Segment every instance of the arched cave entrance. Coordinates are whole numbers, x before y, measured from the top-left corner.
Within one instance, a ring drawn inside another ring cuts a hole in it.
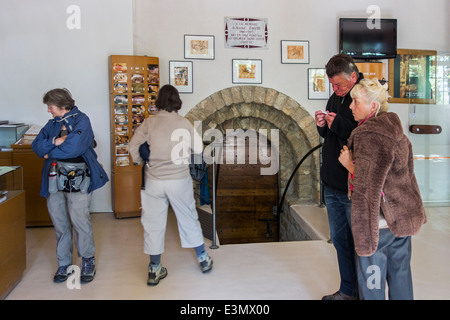
[[[287,183],[294,169],[303,156],[320,142],[314,119],[298,102],[286,95],[274,89],[257,86],[235,86],[218,91],[200,102],[186,114],[186,118],[192,122],[201,121],[202,134],[211,129],[219,130],[225,138],[228,129],[235,131],[241,129],[245,131],[251,130],[256,132],[276,130],[278,134],[278,145],[279,167],[277,172],[278,180],[279,196],[283,193]],[[320,198],[319,151],[315,151],[311,156],[307,158],[295,175],[290,185],[283,205],[287,208],[292,204],[307,203],[318,203]],[[278,217],[280,222],[280,233],[282,233],[283,225],[283,217]]]

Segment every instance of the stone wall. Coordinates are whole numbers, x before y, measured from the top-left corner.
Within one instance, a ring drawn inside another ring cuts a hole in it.
[[[191,122],[202,121],[203,132],[209,129],[218,129],[225,135],[227,129],[257,130],[262,129],[279,129],[279,160],[280,198],[283,193],[290,176],[295,167],[306,153],[320,143],[314,119],[299,103],[284,94],[273,89],[256,86],[234,86],[214,93],[197,104],[186,116]],[[319,162],[319,150],[307,158],[297,172],[288,189],[287,196],[301,201],[318,202],[320,189]]]

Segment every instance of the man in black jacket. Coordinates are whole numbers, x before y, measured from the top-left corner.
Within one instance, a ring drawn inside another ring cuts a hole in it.
[[[336,293],[322,297],[325,300],[338,300],[355,299],[357,295],[357,285],[354,258],[355,251],[351,229],[351,202],[348,197],[347,191],[348,179],[348,172],[338,160],[342,146],[346,144],[351,132],[357,125],[349,107],[352,101],[350,94],[351,89],[362,77],[352,58],[344,54],[337,54],[330,59],[326,66],[326,72],[334,92],[328,101],[326,108],[326,114],[321,111],[315,113],[316,124],[319,134],[324,140],[322,150],[321,178],[324,188],[324,195],[330,227],[331,239],[336,249],[341,280],[340,288]]]

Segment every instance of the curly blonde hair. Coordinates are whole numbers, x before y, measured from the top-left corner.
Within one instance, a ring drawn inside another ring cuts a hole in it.
[[[352,89],[350,94],[352,98],[357,97],[365,96],[370,103],[374,102],[378,103],[379,107],[377,113],[382,112],[387,112],[389,109],[388,100],[387,102],[389,96],[387,90],[387,84],[382,85],[376,77],[372,79],[363,79],[358,82]]]

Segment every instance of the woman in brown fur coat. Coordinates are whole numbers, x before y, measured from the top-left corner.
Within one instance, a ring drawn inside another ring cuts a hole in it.
[[[348,141],[348,146],[343,147],[339,160],[349,171],[349,194],[352,200],[351,222],[357,256],[357,273],[360,299],[385,299],[385,284],[388,283],[390,299],[413,299],[412,277],[410,268],[411,252],[411,236],[417,233],[426,221],[425,213],[413,167],[413,156],[411,143],[403,132],[401,122],[396,113],[388,112],[387,91],[376,79],[370,80],[364,79],[352,89],[351,95],[354,100],[350,106],[355,120],[359,122],[358,126],[352,133]]]

